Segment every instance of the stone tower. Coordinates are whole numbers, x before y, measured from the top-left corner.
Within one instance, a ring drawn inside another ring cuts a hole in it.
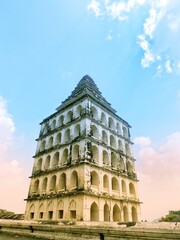
[[[124,120],[117,115],[115,111],[102,95],[98,88],[92,79],[86,75],[80,81],[69,97],[57,108],[55,113],[44,119],[41,123],[41,128],[39,136],[37,140],[37,149],[34,158],[34,163],[26,207],[25,218],[37,220],[64,220],[75,219],[78,221],[113,221],[118,222],[139,221],[140,217],[140,204],[137,193],[137,177],[134,164],[135,160],[132,155],[131,149],[132,143],[130,139],[130,125]]]

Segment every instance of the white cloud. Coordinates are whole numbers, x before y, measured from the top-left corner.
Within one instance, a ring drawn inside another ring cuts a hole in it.
[[[162,72],[162,67],[163,66],[159,65],[157,67],[157,75],[160,75]]]
[[[91,0],[91,2],[87,5],[87,9],[94,12],[96,16],[98,16],[102,15],[102,13],[100,9],[100,3],[96,0]]]
[[[164,140],[164,143],[160,144],[158,148],[151,145],[141,144],[141,147],[136,157],[138,160],[137,165],[139,180],[139,190],[142,203],[143,201],[142,210],[142,218],[145,219],[149,217],[150,220],[163,216],[167,214],[169,210],[179,210],[180,194],[180,184],[179,186],[180,178],[179,172],[180,166],[180,150],[179,146],[180,140],[180,132],[176,132],[169,136]],[[141,136],[140,139],[144,139]]]
[[[15,126],[12,118],[10,114],[8,113],[7,108],[6,101],[0,95],[0,150],[1,148],[0,155],[0,191],[1,195],[0,202],[0,208],[2,208],[13,211],[18,211],[23,213],[24,203],[23,199],[25,198],[27,194],[28,180],[25,174],[24,170],[21,166],[17,156],[14,155],[12,149],[14,142],[14,136]]]
[[[148,50],[144,53],[144,57],[141,59],[141,63],[143,67],[149,67],[152,62],[153,64],[155,57],[154,59],[153,53],[149,50]]]
[[[161,56],[159,55],[155,58],[160,61],[161,60],[162,60]]]
[[[142,34],[147,42],[148,41],[150,52],[151,54],[149,58],[149,54],[147,50],[143,48],[141,44],[139,43],[140,46],[144,52],[144,56],[141,61],[142,67],[149,67],[152,63],[157,61],[161,61],[164,66],[161,70],[162,72],[163,70],[167,73],[173,73],[178,74],[176,62],[179,61],[178,47],[179,43],[179,37],[176,37],[180,34],[178,32],[180,20],[180,2],[176,0],[165,0],[163,1],[155,0],[153,1],[148,1],[150,6],[149,15],[145,20],[144,25],[144,30]],[[172,58],[171,63],[170,64],[170,60],[165,60],[168,58]],[[144,60],[146,55],[147,57],[147,61]],[[149,63],[144,65],[144,61],[147,62]],[[160,55],[161,59],[158,58],[158,55]],[[151,59],[149,62],[148,59]]]
[[[141,146],[149,146],[151,143],[151,141],[149,137],[138,137],[134,139],[134,143]]]
[[[1,152],[7,149],[7,148],[11,143],[13,134],[15,130],[15,127],[11,116],[10,115],[7,111],[6,106],[6,101],[0,95],[0,144]]]
[[[113,38],[111,34],[112,33],[108,33],[108,34],[105,38],[106,41],[111,41]]]
[[[167,60],[165,63],[165,68],[167,73],[172,73],[172,69],[170,60]]]
[[[129,13],[138,5],[143,5],[145,1],[143,0],[128,0],[127,2],[123,1],[115,1],[105,0],[104,3],[105,3],[105,7],[107,15],[111,16],[112,18],[117,19],[121,21],[123,21],[128,18],[128,13]]]
[[[159,55],[153,52],[152,49],[150,51],[150,43],[149,39],[153,39],[154,32],[160,20],[163,15],[163,11],[162,8],[166,7],[167,1],[163,3],[159,2],[159,4],[158,5],[156,1],[153,1],[150,8],[149,12],[149,16],[145,19],[145,21],[143,25],[144,29],[144,31],[141,35],[138,36],[140,46],[144,52],[144,55],[142,59],[141,60],[141,65],[144,67],[148,67],[156,60],[160,60]],[[142,37],[140,38],[139,36],[140,36]]]
[[[138,36],[139,42],[139,44],[144,51],[150,50],[149,49],[149,44],[147,40],[146,40],[144,35],[140,35]]]
[[[149,65],[155,61],[155,57],[151,51],[149,47],[149,44],[144,35],[142,35],[142,34],[138,36],[138,40],[139,40],[138,42],[141,47],[144,51],[144,55],[142,59],[141,58],[141,63],[143,67],[149,67]]]
[[[88,10],[93,10],[96,16],[102,15],[106,17],[120,21],[125,21],[133,11],[137,11],[138,7],[140,12],[142,6],[148,9],[148,13],[145,18],[141,20],[140,27],[143,26],[142,32],[137,36],[138,44],[143,51],[143,55],[140,61],[143,68],[149,67],[153,65],[157,69],[158,66],[161,65],[161,73],[171,73],[180,75],[180,66],[176,63],[180,62],[180,48],[179,44],[180,34],[180,0],[126,0],[92,0],[89,4]],[[167,59],[171,59],[171,65],[168,64]],[[139,36],[143,37],[143,40],[139,38]],[[162,61],[159,65],[158,61]],[[100,6],[103,10],[103,13],[100,8]]]
[[[117,19],[121,20],[121,21],[126,19],[126,17],[125,13],[128,11],[127,6],[124,2],[114,2],[111,4],[106,4],[106,9],[109,15],[113,17],[113,18],[117,18]]]
[[[128,13],[130,13],[132,9],[133,9],[137,6],[140,6],[144,4],[145,2],[145,0],[135,0],[121,1],[101,0],[91,0],[87,6],[87,9],[94,12],[96,16],[100,16],[104,14],[113,18],[113,19],[117,19],[121,21],[123,21],[128,18]],[[103,13],[100,8],[101,6],[101,2],[105,10]]]

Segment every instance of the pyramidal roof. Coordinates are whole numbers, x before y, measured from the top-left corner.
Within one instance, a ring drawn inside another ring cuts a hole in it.
[[[94,93],[95,94],[100,96],[101,94],[101,93],[98,88],[97,86],[91,77],[87,75],[85,75],[80,81],[77,85],[75,89],[74,89],[69,97],[70,99],[70,97],[74,97],[80,93],[81,92],[85,90],[88,90]]]
[[[102,94],[92,78],[90,76],[86,75],[79,81],[79,82],[73,91],[72,91],[70,96],[64,101],[62,103],[56,110],[60,110],[64,107],[73,102],[81,97],[85,96],[83,95],[88,95],[93,98],[94,98],[94,100],[101,104],[102,104],[107,108],[115,113],[116,111],[112,108],[110,103],[106,101],[106,100],[102,95]]]

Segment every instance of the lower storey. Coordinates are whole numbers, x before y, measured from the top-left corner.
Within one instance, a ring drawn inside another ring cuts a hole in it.
[[[36,200],[27,200],[26,210],[25,215],[25,219],[30,220],[68,220],[73,219],[79,221],[103,221],[126,222],[132,221],[135,222],[140,221],[140,207],[139,203],[123,202],[119,200],[100,198],[100,197],[81,195],[82,196],[77,196],[59,197],[46,199]]]

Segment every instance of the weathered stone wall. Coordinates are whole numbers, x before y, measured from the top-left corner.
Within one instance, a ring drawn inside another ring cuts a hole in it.
[[[133,156],[131,148],[132,144],[130,137],[130,127],[128,123],[119,117],[101,95],[93,81],[85,78],[85,86],[91,91],[84,94],[84,87],[80,84],[76,93],[71,100],[69,98],[59,107],[55,113],[43,120],[39,136],[37,140],[37,149],[34,158],[34,162],[27,202],[25,216],[25,220],[63,220],[76,219],[76,221],[103,221],[126,222],[131,221],[135,222],[140,221],[141,214],[137,188],[137,176],[135,170],[135,160]]]
[[[170,225],[152,224],[147,225],[140,224],[136,224],[138,225],[133,227],[117,226],[101,226],[97,225],[92,226],[84,225],[53,225],[31,222],[20,222],[0,221],[0,233],[12,233],[17,236],[28,236],[51,240],[64,240],[73,239],[82,240],[87,239],[96,240],[100,239],[101,240],[114,240],[118,239],[125,240],[125,239],[136,240],[144,239],[149,240],[164,240],[168,239],[171,240],[176,239],[180,239],[180,226],[174,223]]]

